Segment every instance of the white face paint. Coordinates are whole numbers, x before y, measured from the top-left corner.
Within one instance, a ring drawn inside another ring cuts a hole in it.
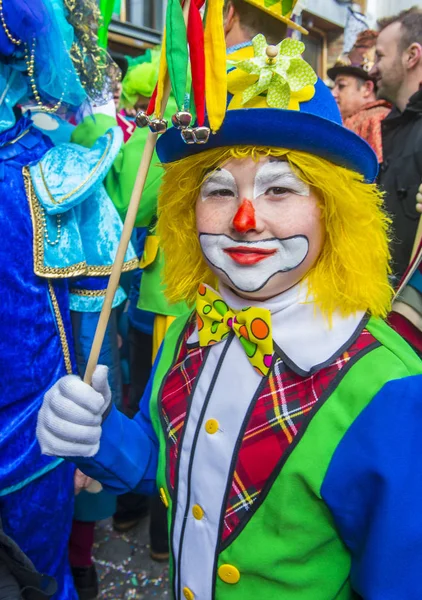
[[[304,236],[300,235],[284,239],[269,239],[253,242],[243,241],[239,242],[226,235],[210,234],[202,233],[199,237],[202,250],[204,255],[211,266],[223,280],[227,278],[228,284],[243,292],[256,292],[262,289],[276,273],[285,273],[298,267],[305,259],[308,253],[309,247],[308,239]],[[234,257],[238,257],[241,261],[243,256],[251,256],[255,252],[256,263],[252,264],[237,263]]]
[[[256,175],[254,185],[254,200],[260,196],[266,194],[270,190],[278,190],[279,194],[283,191],[295,194],[301,196],[309,196],[310,192],[309,186],[299,178],[292,170],[288,162],[273,159],[259,166]]]
[[[266,156],[258,161],[248,157],[240,159],[233,158],[209,175],[202,184],[196,205],[196,219],[198,234],[204,257],[219,279],[245,297],[261,299],[273,297],[294,285],[304,277],[318,258],[323,244],[324,232],[318,198],[312,188],[300,179],[291,168],[289,162]]]
[[[280,196],[283,191],[303,196],[309,196],[310,190],[309,186],[297,177],[287,161],[272,160],[259,166],[256,174],[252,199],[255,200],[262,195],[265,195],[270,190],[278,191]],[[238,198],[239,194],[238,186],[234,177],[231,172],[226,169],[222,168],[216,170],[209,175],[201,186],[201,199],[204,201],[211,198],[221,197],[222,198]]]
[[[235,178],[227,169],[217,169],[209,175],[209,176],[204,182],[201,187],[201,197],[202,201],[205,201],[211,197],[215,198],[217,196],[225,197],[229,196],[238,198],[238,190]]]

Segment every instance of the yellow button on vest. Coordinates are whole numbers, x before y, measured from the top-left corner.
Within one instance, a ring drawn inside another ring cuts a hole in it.
[[[202,507],[197,504],[195,504],[192,508],[192,512],[195,519],[197,520],[201,520],[204,516],[204,512],[202,508]]]
[[[240,579],[240,573],[238,569],[232,565],[228,564],[224,564],[219,567],[218,572],[220,579],[226,583],[231,584],[237,584]]]
[[[187,600],[194,600],[195,597],[193,593],[188,587],[184,587],[183,590],[183,594],[186,599]]]
[[[205,424],[205,428],[208,434],[214,434],[217,432],[219,428],[219,424],[217,420],[215,419],[208,419]]]
[[[159,492],[160,498],[166,508],[170,507],[169,506],[169,501],[168,501],[165,489],[162,486],[159,490]]]

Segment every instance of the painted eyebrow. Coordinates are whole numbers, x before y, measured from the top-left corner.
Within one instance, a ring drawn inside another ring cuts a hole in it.
[[[275,163],[280,162],[283,162],[286,166],[286,170],[283,172],[270,172],[273,170],[267,166],[271,164],[270,162],[263,166],[256,173],[254,189],[256,195],[258,188],[264,184],[266,186],[270,186],[275,182],[279,182],[281,187],[285,184],[287,188],[291,188],[296,193],[303,195],[309,195],[309,186],[301,180],[291,168],[287,161],[274,161]]]
[[[211,187],[211,192],[213,187],[214,186],[225,186],[229,189],[238,190],[237,184],[235,178],[229,170],[223,169],[218,169],[218,171],[213,171],[203,182],[201,186],[201,194],[205,194],[209,193]]]
[[[296,179],[294,180],[298,179],[296,175],[286,161],[280,161],[270,161],[259,169],[257,171],[255,179],[261,179],[265,178],[266,181],[272,181],[277,179],[281,177],[290,177]],[[276,165],[282,163],[287,167],[285,171],[276,170]]]
[[[295,174],[291,171],[285,172],[284,173],[267,171],[262,174],[258,170],[255,180],[257,179],[259,180],[264,179],[268,184],[279,179],[286,179],[288,178],[295,181],[298,179]]]
[[[229,180],[234,183],[235,183],[235,178],[229,171],[221,169],[217,170],[219,171],[214,171],[210,173],[209,177],[208,177],[203,181],[203,185],[211,181],[215,181],[217,182],[221,180],[225,180],[225,181]]]

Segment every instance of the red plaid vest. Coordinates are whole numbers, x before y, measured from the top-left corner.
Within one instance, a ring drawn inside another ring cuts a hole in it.
[[[228,493],[221,541],[224,546],[228,544],[233,533],[247,522],[266,493],[299,439],[316,410],[332,392],[347,369],[346,365],[350,366],[364,353],[377,344],[376,339],[364,328],[359,336],[343,354],[327,366],[304,378],[288,368],[280,358],[276,358],[269,374],[253,407],[244,431]],[[167,441],[167,474],[170,493],[174,491],[177,474],[179,447],[194,384],[199,374],[204,357],[209,348],[194,347],[188,348],[186,341],[194,331],[195,323],[190,321],[186,329],[174,363],[167,375],[161,391],[159,402],[162,423]]]

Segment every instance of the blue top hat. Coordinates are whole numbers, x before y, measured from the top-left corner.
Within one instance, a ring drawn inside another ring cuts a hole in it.
[[[367,182],[372,182],[378,173],[378,163],[375,153],[363,139],[343,126],[337,105],[330,91],[301,57],[304,47],[303,43],[289,39],[285,40],[275,47],[268,47],[263,35],[253,39],[255,58],[237,63],[228,73],[229,104],[224,121],[218,132],[211,134],[206,144],[186,144],[178,129],[171,127],[157,142],[157,153],[162,163],[173,162],[213,148],[245,145],[275,147],[302,151],[322,157],[336,164],[361,173]]]

